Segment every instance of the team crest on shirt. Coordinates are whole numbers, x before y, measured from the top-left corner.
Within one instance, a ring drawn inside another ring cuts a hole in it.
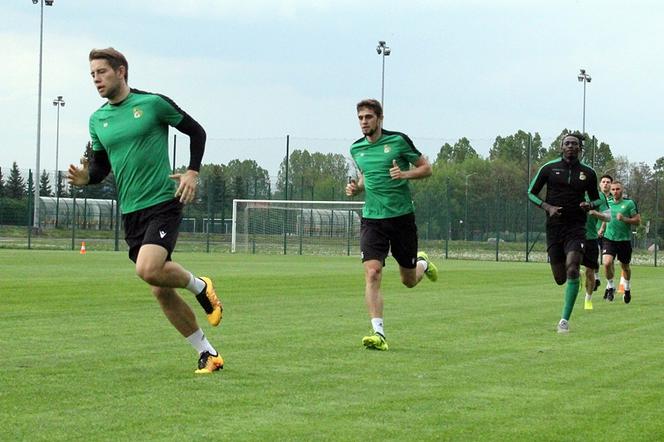
[[[389,144],[386,144],[384,147],[384,153],[389,153],[391,150],[391,146],[390,148]]]
[[[584,173],[585,172],[580,172],[579,177],[580,180],[582,181],[586,180],[587,177],[586,176]]]
[[[133,115],[135,119],[141,118],[143,116],[143,112],[140,108],[136,107],[133,110]]]
[[[103,121],[102,126],[105,128],[107,128],[109,124],[108,121]]]

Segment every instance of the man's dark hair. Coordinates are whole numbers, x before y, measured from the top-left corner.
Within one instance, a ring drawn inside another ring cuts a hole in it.
[[[376,114],[377,118],[382,118],[383,114],[382,106],[378,100],[372,99],[364,99],[358,103],[356,107],[358,112],[359,112],[361,108],[367,108],[371,110]]]
[[[125,66],[125,72],[124,76],[126,83],[128,80],[128,63],[124,55],[115,49],[111,47],[104,49],[92,49],[89,55],[89,61],[97,59],[106,59],[113,70],[117,70],[121,66]]]
[[[608,174],[605,174],[600,177],[600,181],[605,178],[607,178],[612,182],[613,182],[613,178],[612,176]]]
[[[561,147],[566,137],[572,137],[576,138],[579,142],[579,145],[582,149],[584,143],[585,137],[584,135],[577,131],[575,132],[571,132],[567,134],[564,135],[561,139]]]

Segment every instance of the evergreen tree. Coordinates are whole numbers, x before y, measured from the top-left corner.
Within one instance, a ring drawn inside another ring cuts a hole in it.
[[[15,199],[20,199],[26,196],[26,185],[24,180],[19,170],[16,162],[13,162],[12,168],[6,182],[5,193],[7,197]]]
[[[65,176],[63,173],[59,172],[56,176],[56,196],[63,197],[65,196]]]
[[[52,187],[51,189],[50,181],[50,177],[46,170],[43,170],[43,171],[40,177],[40,196],[53,196]]]
[[[4,197],[5,193],[5,187],[4,178],[2,173],[2,169],[0,166],[0,197]]]

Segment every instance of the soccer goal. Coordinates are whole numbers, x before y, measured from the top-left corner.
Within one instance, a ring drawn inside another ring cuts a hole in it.
[[[311,255],[347,255],[359,253],[359,235],[361,211],[364,202],[348,201],[319,201],[251,200],[235,199],[233,203],[231,252],[300,254]]]

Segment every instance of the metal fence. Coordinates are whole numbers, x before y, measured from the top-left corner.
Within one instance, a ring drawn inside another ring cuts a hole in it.
[[[423,187],[413,186],[420,248],[434,255],[452,259],[547,262],[543,211],[530,204],[526,197],[527,183],[506,192],[468,186],[462,179],[456,187],[449,181],[435,194]],[[113,185],[106,183],[77,190],[62,185],[60,195],[40,196],[38,216],[34,212],[31,171],[22,171],[22,176],[27,176],[24,195],[8,196],[6,183],[0,201],[0,249],[78,250],[85,242],[87,251],[102,250],[126,251],[123,228]],[[232,202],[257,192],[248,186],[240,188],[222,182],[202,181],[199,185],[199,199],[185,207],[177,247],[177,251],[193,251],[213,253],[231,253]],[[658,266],[658,254],[664,235],[664,223],[659,201],[660,183],[655,181],[655,192],[650,191],[647,198],[638,201],[643,223],[635,230],[633,263]],[[297,233],[286,237],[293,245],[283,248],[285,254],[338,253],[324,250],[324,243],[319,247],[301,247],[303,240]],[[289,199],[309,200],[315,193],[316,183],[311,183],[311,190],[293,191]],[[359,254],[359,239],[356,234],[352,239],[354,246],[347,249],[349,255]],[[348,200],[339,188],[335,200]],[[247,253],[261,253],[261,247],[250,247]]]

